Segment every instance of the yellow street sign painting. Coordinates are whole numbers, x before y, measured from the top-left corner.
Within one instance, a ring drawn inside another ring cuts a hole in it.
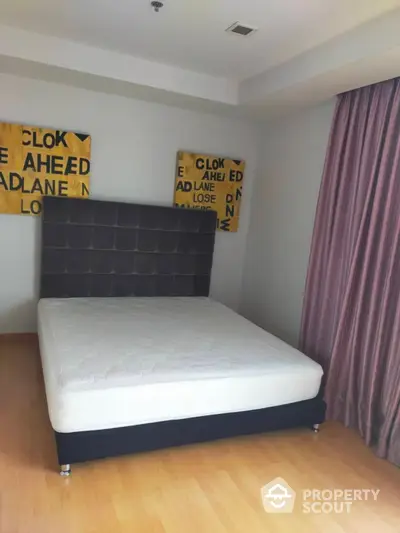
[[[215,156],[190,153],[182,151],[178,152],[174,202],[175,206],[207,210],[213,210],[217,212],[217,229],[228,232],[237,232],[238,226],[245,165],[244,161]]]
[[[91,139],[90,135],[60,130],[5,123],[0,123],[0,213],[31,215],[40,215],[42,208],[42,197],[46,195],[88,198],[89,194]]]

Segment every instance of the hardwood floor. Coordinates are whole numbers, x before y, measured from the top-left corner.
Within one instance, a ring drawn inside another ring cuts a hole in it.
[[[305,429],[235,439],[113,459],[74,466],[71,478],[62,478],[58,474],[52,431],[48,420],[36,338],[32,336],[2,336],[0,340],[0,533],[131,533],[135,531],[142,533],[262,533],[268,532],[323,533],[386,533],[400,531],[400,469],[376,458],[355,433],[337,424],[327,423],[317,435]],[[303,514],[301,502],[301,491],[307,489],[381,489],[377,501],[355,501],[349,514]],[[284,478],[298,493],[293,514],[267,514],[262,507],[260,488],[278,476]]]

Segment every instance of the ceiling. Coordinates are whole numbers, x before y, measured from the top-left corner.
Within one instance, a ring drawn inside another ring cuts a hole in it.
[[[33,78],[198,110],[262,119],[329,98],[338,93],[400,75],[400,0],[164,0],[165,6],[156,14],[146,0],[0,0],[0,72]],[[241,37],[224,31],[236,21],[259,28],[252,36]]]
[[[201,73],[241,80],[262,72],[343,33],[352,29],[400,5],[400,0],[165,0],[165,7],[158,13],[154,13],[148,0],[1,0],[1,24],[124,53],[134,56],[181,67]],[[226,33],[225,29],[237,20],[260,29],[248,38]]]

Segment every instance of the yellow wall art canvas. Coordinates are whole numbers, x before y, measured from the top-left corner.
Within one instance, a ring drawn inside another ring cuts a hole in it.
[[[175,186],[174,206],[207,210],[213,210],[217,212],[217,229],[227,232],[236,232],[238,228],[245,165],[244,161],[217,156],[198,154],[180,151],[177,157],[177,166]]]
[[[88,198],[89,194],[91,143],[90,135],[56,129],[52,129],[6,123],[0,123],[0,213],[30,215],[40,215],[42,208],[42,197],[46,195]]]

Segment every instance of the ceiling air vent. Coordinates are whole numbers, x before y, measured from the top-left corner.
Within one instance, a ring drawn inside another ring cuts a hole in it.
[[[229,32],[242,36],[248,36],[252,34],[256,31],[257,31],[257,28],[246,25],[239,22],[236,22],[226,29],[227,32]]]

